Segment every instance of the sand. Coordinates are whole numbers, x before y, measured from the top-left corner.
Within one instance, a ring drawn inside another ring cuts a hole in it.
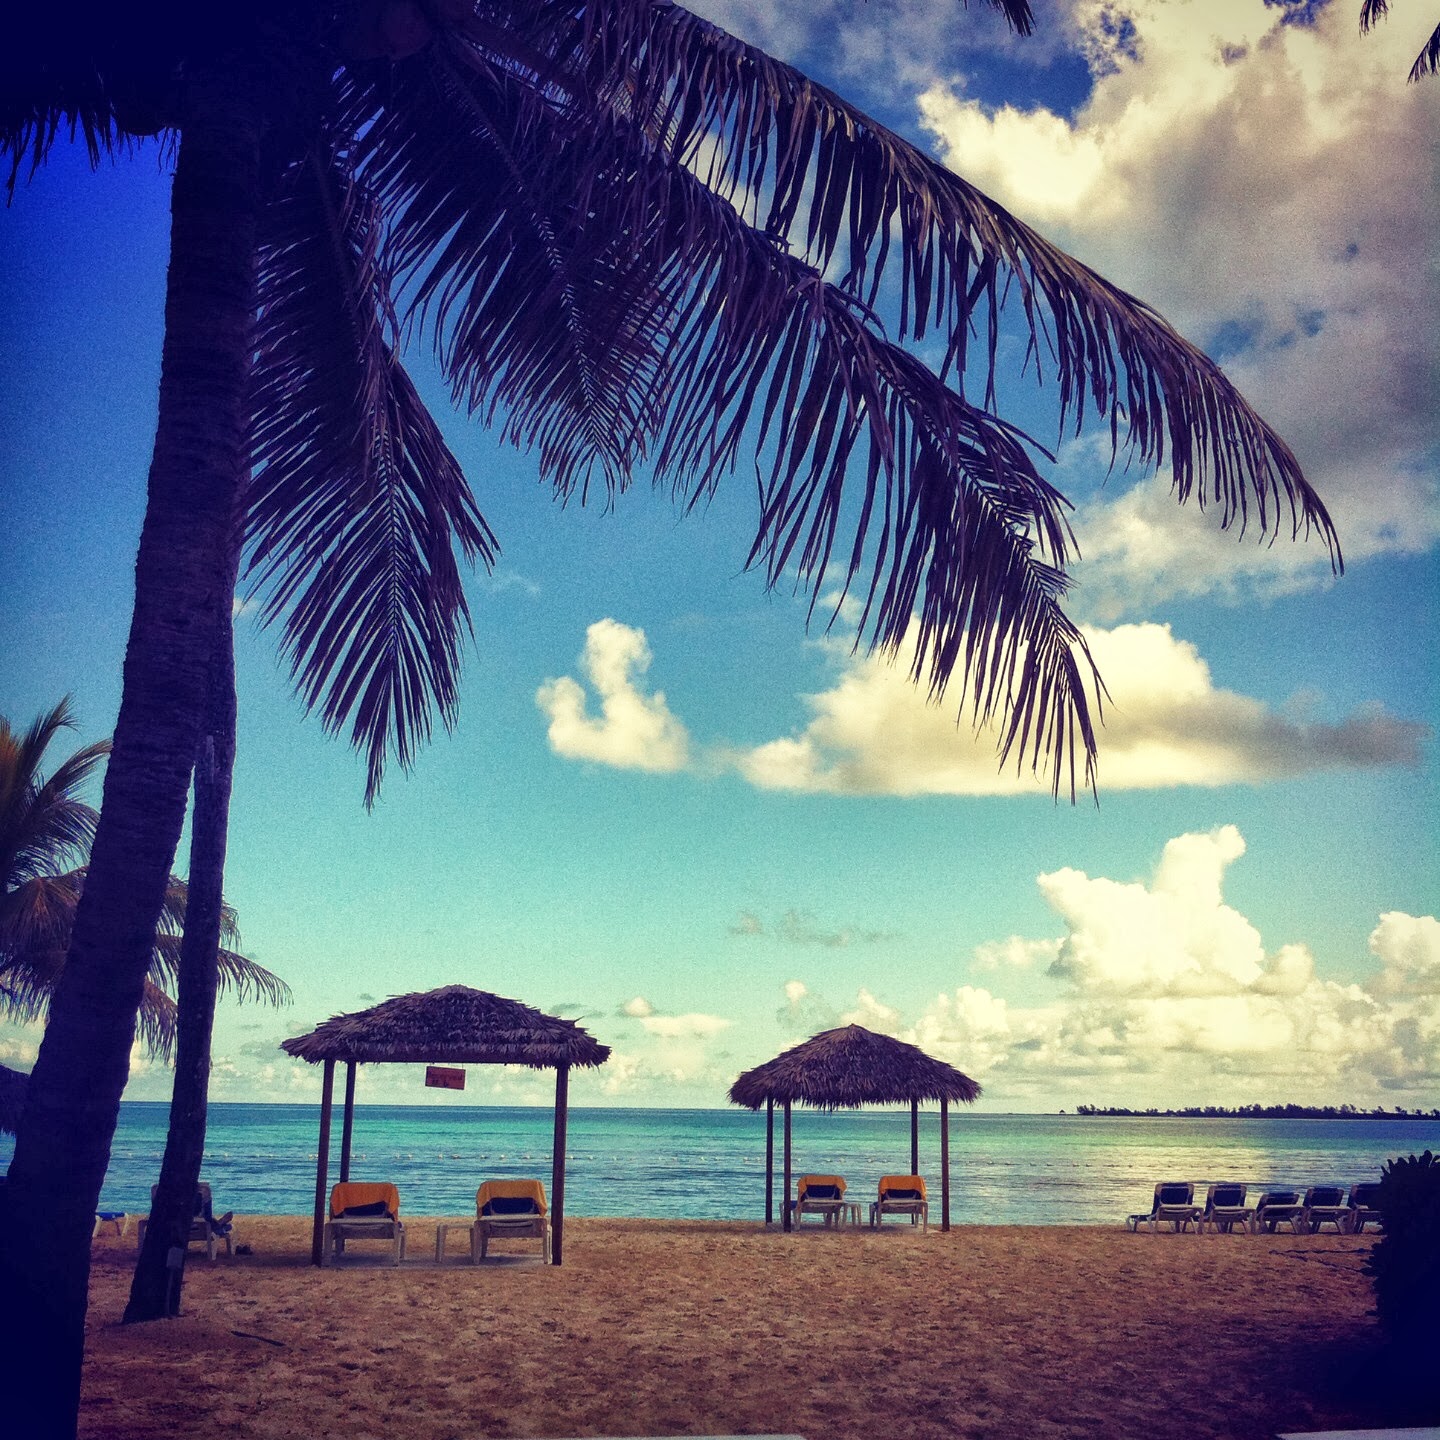
[[[947,1235],[896,1224],[881,1232],[811,1228],[791,1236],[750,1224],[570,1219],[562,1269],[514,1259],[537,1242],[504,1241],[501,1263],[433,1265],[434,1220],[407,1220],[409,1259],[400,1269],[366,1259],[336,1270],[309,1267],[307,1219],[240,1216],[235,1234],[253,1255],[190,1262],[181,1318],[122,1328],[134,1238],[96,1240],[81,1435],[97,1440],[168,1436],[374,1440],[791,1432],[817,1440],[1175,1436],[1256,1440],[1286,1431],[1397,1423],[1374,1383],[1380,1345],[1363,1261],[1372,1237],[1130,1234],[1121,1228],[958,1227]]]

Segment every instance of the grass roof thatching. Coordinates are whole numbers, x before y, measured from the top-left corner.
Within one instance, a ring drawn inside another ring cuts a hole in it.
[[[917,1046],[853,1025],[822,1032],[739,1076],[729,1091],[730,1102],[755,1110],[770,1100],[832,1110],[864,1105],[934,1100],[973,1102],[981,1092],[980,1084],[953,1067],[924,1054]]]
[[[0,1065],[0,1133],[15,1133],[23,1105],[29,1076]]]
[[[600,1066],[611,1051],[573,1021],[547,1015],[525,1004],[459,984],[395,997],[364,1011],[332,1017],[308,1034],[282,1042],[281,1048],[292,1056],[313,1063],[328,1060],[359,1062],[514,1064],[540,1069],[567,1066]]]

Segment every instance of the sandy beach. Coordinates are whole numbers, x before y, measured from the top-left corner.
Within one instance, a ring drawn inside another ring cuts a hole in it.
[[[958,1227],[948,1235],[897,1224],[881,1232],[811,1229],[791,1237],[753,1224],[569,1219],[562,1269],[509,1258],[487,1265],[433,1264],[434,1219],[408,1220],[408,1263],[398,1269],[366,1259],[337,1270],[309,1267],[307,1219],[240,1216],[235,1235],[252,1255],[190,1262],[182,1317],[133,1328],[118,1325],[133,1263],[133,1238],[96,1240],[81,1434],[99,1440],[165,1436],[405,1440],[784,1432],[836,1440],[1107,1436],[1268,1437],[1277,1432],[1393,1422],[1373,1381],[1380,1346],[1363,1262],[1371,1237],[1132,1234],[1113,1228]],[[534,1253],[534,1241],[500,1245],[513,1255]]]

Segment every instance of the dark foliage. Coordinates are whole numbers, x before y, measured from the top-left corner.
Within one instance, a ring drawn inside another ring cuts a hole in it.
[[[1440,1159],[1427,1150],[1422,1155],[1391,1158],[1383,1169],[1377,1200],[1384,1232],[1366,1262],[1374,1283],[1377,1313],[1387,1337],[1403,1359],[1414,1362],[1415,1375],[1429,1374],[1431,1385],[1440,1393],[1434,1366],[1436,1337],[1440,1335]]]

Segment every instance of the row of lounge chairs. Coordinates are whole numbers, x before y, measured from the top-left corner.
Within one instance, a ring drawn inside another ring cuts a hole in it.
[[[1275,1233],[1282,1224],[1289,1224],[1295,1234],[1316,1234],[1324,1224],[1332,1224],[1338,1233],[1361,1234],[1367,1223],[1381,1223],[1377,1207],[1378,1181],[1352,1185],[1347,1196],[1344,1186],[1311,1186],[1304,1191],[1275,1189],[1263,1192],[1254,1207],[1247,1204],[1248,1186],[1237,1183],[1210,1184],[1203,1205],[1195,1202],[1195,1186],[1190,1182],[1162,1182],[1156,1185],[1151,1211],[1129,1215],[1125,1224],[1133,1232],[1146,1223],[1153,1234],[1161,1224],[1171,1224],[1178,1233],[1194,1223],[1198,1234],[1203,1234],[1207,1226],[1219,1232]]]
[[[839,1225],[847,1219],[860,1220],[861,1204],[845,1199],[848,1182],[840,1175],[804,1174],[797,1180],[797,1198],[790,1202],[792,1215],[798,1225],[806,1214],[818,1216],[825,1225]],[[876,1199],[869,1204],[869,1222],[872,1228],[879,1228],[886,1216],[903,1216],[928,1231],[928,1202],[925,1179],[918,1175],[888,1175],[879,1179]]]
[[[539,1238],[543,1263],[549,1263],[551,1255],[550,1223],[544,1186],[538,1179],[485,1180],[476,1192],[476,1220],[461,1225],[442,1224],[437,1227],[436,1260],[442,1260],[447,1233],[458,1229],[468,1231],[472,1263],[487,1257],[490,1241],[502,1238]],[[333,1187],[322,1243],[322,1264],[342,1258],[347,1241],[384,1241],[390,1246],[391,1263],[397,1265],[405,1258],[405,1229],[400,1217],[400,1197],[397,1187],[391,1183],[343,1182]]]

